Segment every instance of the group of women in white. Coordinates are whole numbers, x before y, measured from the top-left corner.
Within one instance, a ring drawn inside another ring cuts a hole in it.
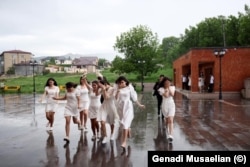
[[[106,79],[93,81],[89,84],[85,75],[80,78],[80,84],[78,85],[72,82],[65,83],[66,91],[64,96],[59,96],[59,89],[56,82],[53,78],[49,78],[46,83],[44,93],[41,100],[46,97],[47,102],[45,112],[46,110],[46,117],[48,121],[47,125],[50,131],[52,131],[54,120],[54,114],[57,109],[57,100],[65,100],[67,101],[65,106],[64,115],[66,122],[65,126],[66,136],[64,139],[68,144],[70,140],[70,129],[71,117],[73,122],[78,125],[79,130],[87,131],[86,123],[89,117],[90,118],[92,133],[93,133],[92,140],[95,140],[97,138],[102,138],[102,143],[106,143],[108,139],[108,135],[106,129],[106,122],[110,125],[111,132],[110,139],[115,141],[114,130],[115,122],[117,119],[122,127],[122,133],[121,146],[124,152],[126,148],[127,143],[127,139],[130,135],[130,129],[132,121],[134,117],[134,113],[133,104],[131,99],[141,108],[146,108],[138,101],[137,94],[134,88],[124,76],[117,77],[118,78],[112,87]],[[102,95],[104,100],[101,104],[101,97]]]

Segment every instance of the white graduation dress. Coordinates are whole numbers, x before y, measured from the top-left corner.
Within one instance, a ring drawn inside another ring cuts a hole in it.
[[[163,95],[165,91],[166,90],[162,87],[158,90],[160,94],[160,96],[161,94],[163,98],[162,103],[162,113],[164,116],[165,117],[174,116],[175,114],[175,103],[173,97],[174,96],[164,97]],[[170,90],[175,91],[175,86],[170,86],[169,89],[172,89]]]
[[[119,89],[120,92],[119,92],[117,100],[117,108],[120,119],[120,123],[122,124],[124,129],[126,129],[130,128],[132,121],[134,117],[134,113],[133,104],[131,100],[132,99],[133,101],[137,101],[137,94],[135,90],[134,91],[134,87],[130,84],[131,85],[127,86],[124,88]]]
[[[79,110],[81,111],[89,109],[90,102],[89,91],[87,87],[83,87],[80,85],[78,85],[77,88],[78,92],[79,90],[80,96],[80,108]]]
[[[48,112],[56,112],[56,111],[58,107],[58,102],[52,98],[55,97],[58,95],[59,95],[59,91],[60,91],[58,87],[59,86],[54,86],[51,88],[47,86],[45,88],[45,92],[47,92],[46,95],[46,104],[45,111]]]
[[[64,116],[70,116],[77,117],[79,114],[78,105],[78,101],[77,96],[80,96],[79,92],[76,90],[75,90],[71,92],[66,92],[66,102],[67,100],[65,107]]]
[[[89,118],[92,119],[97,118],[97,120],[101,119],[99,117],[99,112],[101,105],[101,100],[100,102],[101,96],[101,89],[100,89],[97,91],[99,92],[97,96],[96,93],[93,92],[93,88],[91,88],[90,91],[90,99],[89,114]]]
[[[119,116],[118,116],[116,104],[114,90],[116,90],[112,87],[109,87],[108,91],[107,89],[106,92],[107,98],[105,99],[104,100],[101,106],[100,113],[100,117],[101,121],[104,121],[110,124],[114,124],[115,122],[115,120],[119,120]]]

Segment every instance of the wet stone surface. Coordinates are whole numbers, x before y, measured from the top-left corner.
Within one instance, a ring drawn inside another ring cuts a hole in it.
[[[214,100],[190,100],[178,92],[175,96],[176,110],[176,114],[174,122],[174,140],[172,144],[168,143],[166,137],[166,129],[164,120],[157,116],[157,109],[156,100],[151,93],[144,93],[141,100],[146,106],[146,110],[140,110],[135,105],[135,116],[132,125],[132,135],[128,142],[126,152],[122,154],[122,150],[120,147],[120,131],[117,122],[116,135],[116,140],[112,142],[108,141],[106,144],[102,144],[101,140],[91,141],[92,133],[90,129],[90,122],[88,119],[88,132],[82,132],[78,130],[77,125],[71,123],[70,140],[69,145],[65,146],[63,139],[65,135],[65,122],[63,114],[65,103],[64,101],[60,102],[59,108],[55,115],[55,121],[52,134],[46,131],[45,104],[36,102],[40,95],[36,95],[35,100],[33,95],[1,95],[0,98],[0,146],[1,150],[0,155],[0,166],[8,167],[21,166],[29,167],[50,166],[91,166],[95,167],[102,166],[147,166],[147,150],[162,150],[166,151],[185,150],[250,150],[250,105],[249,101],[243,101],[239,99],[222,101]],[[107,124],[108,135],[110,134],[110,128]]]

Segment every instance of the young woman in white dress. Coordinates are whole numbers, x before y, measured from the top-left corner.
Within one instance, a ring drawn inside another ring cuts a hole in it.
[[[141,104],[140,103],[137,98],[137,94],[134,88],[124,76],[120,76],[116,81],[115,92],[115,97],[117,101],[117,108],[120,119],[120,123],[122,124],[123,128],[122,133],[122,137],[121,146],[123,150],[123,153],[126,149],[127,141],[127,137],[129,137],[131,132],[130,131],[131,124],[134,117],[134,112],[133,105],[131,99],[141,108],[145,108],[145,106]]]
[[[81,78],[80,76],[80,85],[77,86],[77,88],[80,93],[80,104],[79,108],[80,106],[79,112],[80,110],[80,117],[81,125],[80,129],[86,131],[87,131],[86,123],[87,123],[88,114],[89,104],[90,106],[89,89],[88,84],[86,78],[82,76]]]
[[[66,100],[67,102],[65,106],[64,114],[66,123],[65,126],[66,136],[64,139],[68,144],[69,142],[70,126],[71,118],[72,116],[73,122],[74,124],[78,124],[78,128],[80,128],[81,122],[80,124],[80,120],[78,120],[79,112],[80,96],[79,92],[75,89],[77,86],[77,84],[70,82],[68,82],[65,84],[66,88],[66,92],[64,96],[62,97],[55,97],[52,99],[59,100]]]
[[[99,84],[102,89],[102,94],[104,98],[104,100],[101,106],[100,112],[101,128],[103,136],[104,137],[102,141],[103,144],[107,142],[107,137],[106,124],[107,122],[110,126],[111,131],[111,135],[110,139],[113,140],[115,139],[114,132],[114,126],[116,121],[119,121],[119,117],[117,111],[115,100],[114,88],[110,85],[108,81],[104,80],[99,82],[101,83]]]
[[[96,81],[92,81],[92,85],[90,87],[89,85],[90,93],[90,101],[89,112],[89,116],[91,123],[91,128],[93,133],[92,140],[94,140],[97,138],[95,137],[100,138],[101,136],[99,132],[99,122],[98,124],[99,118],[99,112],[101,105],[101,100],[100,102],[101,96],[101,88],[99,86],[99,82],[95,80]]]
[[[175,114],[175,103],[173,98],[175,93],[175,86],[173,86],[171,85],[171,81],[169,78],[165,77],[164,77],[161,83],[160,82],[159,94],[162,95],[163,99],[162,106],[162,112],[165,118],[166,126],[168,131],[167,138],[171,143],[173,140],[173,121]]]
[[[39,101],[42,102],[45,97],[46,99],[46,105],[45,109],[46,117],[48,121],[47,126],[49,129],[47,130],[53,131],[54,115],[58,107],[58,102],[52,98],[54,97],[58,97],[60,92],[59,87],[58,89],[57,83],[54,78],[49,78],[46,83],[45,86],[44,93]]]

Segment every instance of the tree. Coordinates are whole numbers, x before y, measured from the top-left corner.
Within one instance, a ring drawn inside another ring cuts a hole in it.
[[[124,63],[124,59],[118,56],[116,56],[112,62],[112,66],[110,70],[112,72],[114,72],[120,75],[126,71],[126,70],[125,66],[126,67]]]
[[[156,67],[157,62],[156,60],[160,53],[161,49],[160,50],[157,34],[155,34],[146,26],[138,25],[140,26],[135,27],[131,29],[127,32],[122,33],[121,35],[116,38],[116,42],[113,48],[124,55],[123,63],[127,65],[126,66],[122,71],[129,73],[130,72],[136,72],[142,76],[148,75],[147,74],[147,73],[156,71],[157,69],[157,65]]]
[[[15,67],[9,67],[8,71],[5,73],[10,74],[15,74]]]
[[[105,62],[106,64],[107,60],[103,58],[100,58],[98,61],[98,65],[99,67],[103,67],[104,69],[105,65]]]
[[[56,63],[55,62],[55,58],[53,57],[51,57],[49,63],[51,65],[55,65]]]
[[[168,58],[170,58],[169,51],[173,48],[175,48],[178,44],[179,46],[180,40],[180,39],[176,37],[172,36],[171,37],[165,38],[163,38],[162,43],[162,48],[163,56],[165,59],[166,60],[171,63],[172,63],[171,59]],[[173,56],[172,54],[171,56]]]
[[[245,15],[240,13],[239,14],[239,34],[238,39],[241,45],[250,45],[250,9],[246,4],[245,6],[245,10],[246,14]]]

